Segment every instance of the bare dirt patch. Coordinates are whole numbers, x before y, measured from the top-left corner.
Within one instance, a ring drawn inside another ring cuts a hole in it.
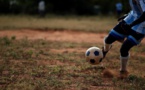
[[[80,84],[79,87],[86,90],[90,89],[91,90],[101,89],[106,90],[107,87],[111,90],[112,90],[118,86],[123,85],[124,85],[124,82],[118,82],[116,78],[113,79],[113,83],[111,79],[115,76],[116,77],[116,69],[118,69],[116,64],[117,64],[116,56],[111,56],[103,63],[107,62],[106,65],[110,66],[112,70],[106,71],[102,73],[99,68],[92,67],[92,68],[87,67],[83,67],[88,64],[86,64],[78,60],[81,60],[85,57],[81,54],[84,53],[86,49],[86,47],[77,47],[73,48],[69,47],[70,48],[62,48],[60,49],[50,48],[50,52],[62,54],[60,58],[57,54],[53,56],[55,54],[50,55],[51,53],[45,53],[48,55],[44,56],[45,52],[38,53],[43,56],[49,58],[40,58],[40,60],[12,60],[5,62],[4,63],[1,59],[0,62],[2,66],[3,64],[2,68],[7,69],[8,67],[8,70],[6,70],[2,71],[2,78],[5,76],[13,76],[11,81],[9,81],[9,79],[5,82],[1,81],[3,85],[0,85],[0,87],[10,82],[10,85],[14,85],[13,82],[17,80],[16,84],[20,82],[19,80],[22,80],[22,82],[34,82],[33,86],[34,84],[35,86],[39,80],[46,85],[45,80],[47,78],[47,83],[49,83],[53,85],[52,87],[57,88],[58,84],[63,85],[60,83],[64,82],[65,83],[65,85],[69,86],[68,89],[64,89],[67,90],[76,90],[77,87],[78,89],[78,84]],[[3,36],[11,37],[15,35],[16,39],[21,39],[26,38],[30,40],[45,39],[45,40],[67,42],[82,43],[82,42],[91,44],[92,43],[102,43],[103,45],[103,40],[107,33],[93,33],[77,31],[70,31],[66,30],[62,31],[49,30],[43,31],[45,30],[34,30],[25,29],[21,30],[0,30],[0,37],[5,37]],[[144,66],[140,61],[139,61],[138,60],[139,66]],[[68,54],[69,52],[74,52],[74,55],[73,55]],[[51,83],[54,81],[59,81],[59,83]],[[112,53],[114,54],[112,55],[116,55],[116,51]],[[72,81],[67,84],[65,82],[70,81],[70,80]],[[112,67],[112,61],[115,66]],[[52,79],[48,79],[52,77],[56,77]],[[140,70],[144,71],[141,68],[143,67],[140,67]],[[145,43],[144,39],[142,43]],[[128,83],[126,84],[130,85],[132,84]],[[28,85],[24,84],[24,87]],[[77,58],[73,58],[76,56],[77,55]],[[54,58],[55,56],[57,57],[58,56],[58,58]],[[14,52],[14,54],[17,53],[18,52]],[[66,54],[70,55],[71,56],[66,56],[68,55]],[[109,60],[110,59],[109,63],[107,60]],[[135,71],[133,72],[137,72],[139,71]],[[48,85],[50,88],[49,84],[46,84]],[[64,88],[66,87],[60,86]],[[43,51],[43,48],[41,48],[42,50]],[[14,76],[17,75],[18,73],[18,76]],[[52,82],[49,81],[52,80]],[[113,85],[116,84],[116,86]],[[137,52],[136,50],[135,53]],[[55,67],[53,68],[50,67]],[[104,77],[101,76],[103,75]],[[143,82],[138,82],[141,83]],[[88,85],[89,87],[86,86]]]
[[[106,33],[93,33],[87,32],[77,31],[65,30],[61,31],[57,30],[59,31],[53,30],[36,30],[24,29],[22,30],[0,30],[0,37],[5,37],[3,36],[11,37],[15,36],[17,38],[15,39],[20,39],[27,38],[29,40],[33,40],[42,39],[52,41],[58,41],[65,42],[63,41],[78,43],[83,43],[81,42],[88,43],[102,43],[103,45],[103,41],[104,37],[108,34]],[[77,49],[79,49],[80,52],[85,52],[86,49],[79,48],[74,48],[72,50],[72,48],[70,49],[65,49],[59,50],[51,49],[52,52],[62,53],[75,52],[79,50]],[[142,43],[145,43],[145,40],[143,40]]]
[[[17,38],[15,39],[20,39],[25,38],[33,40],[38,39],[42,39],[54,41],[64,41],[75,42],[79,43],[86,42],[90,43],[99,42],[99,43],[102,42],[103,39],[106,34],[101,34],[81,32],[64,30],[65,31],[56,31],[50,30],[46,31],[36,30],[30,30],[26,29],[28,30],[1,30],[0,33],[0,37],[6,36],[10,37],[14,36]]]
[[[15,36],[17,40],[18,39],[26,38],[31,40],[42,39],[53,41],[66,41],[80,43],[84,42],[89,43],[103,43],[103,41],[104,37],[108,34],[106,33],[91,33],[87,32],[73,31],[65,30],[61,31],[49,30],[45,31],[41,30],[43,31],[39,30],[33,30],[26,29],[22,30],[0,30],[0,37],[4,37],[5,36],[10,37]],[[143,40],[142,43],[145,43],[145,40]]]

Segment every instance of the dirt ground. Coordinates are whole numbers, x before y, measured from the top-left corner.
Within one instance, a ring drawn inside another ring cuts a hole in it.
[[[60,31],[46,30],[48,31],[34,30],[30,30],[26,29],[28,30],[24,29],[26,30],[0,30],[0,37],[6,36],[10,37],[15,36],[17,40],[18,39],[26,38],[32,40],[39,39],[43,39],[53,41],[64,41],[75,42],[79,43],[83,42],[87,42],[90,43],[95,41],[96,43],[96,41],[100,43],[100,41],[101,43],[103,39],[106,34],[99,34],[82,32],[70,31],[66,30]]]
[[[84,42],[89,43],[95,43],[93,42],[99,43],[103,43],[103,41],[104,37],[108,34],[102,33],[101,34],[99,33],[100,34],[94,33],[83,32],[77,31],[71,31],[67,30],[59,31],[49,30],[45,31],[41,30],[33,30],[26,29],[22,30],[0,30],[0,37],[6,36],[10,37],[15,36],[17,40],[18,39],[26,38],[31,40],[42,39],[53,41],[66,41],[80,43]],[[145,43],[145,39],[141,42],[144,43]]]
[[[31,40],[42,39],[53,41],[62,41],[62,42],[64,41],[78,43],[83,43],[81,42],[90,43],[103,43],[103,41],[104,37],[108,34],[106,33],[90,33],[88,32],[74,31],[65,30],[61,31],[49,30],[43,31],[45,30],[34,30],[24,29],[22,30],[0,30],[0,37],[4,37],[5,36],[10,37],[15,36],[17,40],[18,39],[21,39],[26,38]],[[74,49],[60,50],[58,51],[54,49],[52,49],[52,51],[57,52],[71,52],[76,50],[76,48]],[[46,64],[47,66],[48,62],[50,65],[50,61],[42,60],[40,61],[42,62],[37,61],[39,65],[40,64]],[[55,64],[59,65],[63,65],[64,64],[58,61],[53,61],[55,62],[51,62],[51,65]],[[112,74],[108,74],[108,72],[105,72],[105,74],[110,76]],[[84,53],[85,49],[81,49],[80,51],[82,52],[83,51]],[[141,42],[144,43],[145,43],[145,39]],[[107,83],[108,85],[108,81],[107,79]],[[91,89],[94,90],[96,89]],[[94,88],[96,88],[95,86]],[[109,84],[110,86],[110,83]]]

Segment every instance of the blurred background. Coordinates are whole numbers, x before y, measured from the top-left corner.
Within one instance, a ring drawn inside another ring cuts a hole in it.
[[[0,0],[0,14],[25,14],[34,15],[39,13],[40,15],[40,10],[39,12],[38,8],[44,8],[44,10],[43,14],[49,14],[66,15],[100,15],[98,14],[105,15],[112,15],[116,13],[116,9],[115,5],[117,2],[121,2],[122,4],[122,8],[123,12],[121,13],[126,13],[131,9],[128,6],[128,1],[126,0],[43,0],[44,3],[38,3],[42,0]],[[44,4],[45,6],[42,5]]]

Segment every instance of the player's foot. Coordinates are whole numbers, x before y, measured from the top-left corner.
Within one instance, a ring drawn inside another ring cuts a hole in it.
[[[109,50],[108,51],[104,51],[104,46],[102,49],[103,55],[103,57],[104,59]]]
[[[101,61],[103,60],[110,49],[111,49],[112,45],[111,45],[109,50],[108,51],[105,51],[103,46],[102,48],[103,58],[101,58],[99,62],[103,62]]]
[[[129,73],[128,71],[120,71],[118,78],[120,79],[124,79],[128,77]]]
[[[104,47],[102,47],[103,58],[101,58],[99,62],[103,62],[102,61],[105,57],[108,52],[112,47],[112,45],[111,45],[109,50],[107,51],[104,50]]]
[[[103,57],[104,59],[105,57],[108,52],[112,47],[112,45],[111,45],[109,50],[107,51],[104,50],[104,47],[102,47]]]

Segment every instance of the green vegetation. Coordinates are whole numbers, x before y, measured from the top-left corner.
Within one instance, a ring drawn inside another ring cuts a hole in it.
[[[103,69],[98,65],[95,66],[91,65],[85,61],[84,53],[88,48],[96,44],[95,42],[89,43],[80,43],[61,41],[49,41],[44,39],[32,40],[26,39],[28,38],[19,39],[15,36],[9,37],[5,36],[0,38],[0,90],[145,90],[145,74],[144,70],[145,66],[145,54],[144,49],[145,51],[144,43],[137,47],[134,47],[131,51],[131,56],[129,64],[129,69],[130,75],[125,79],[121,80],[116,78],[117,77],[111,78],[104,78],[102,74]],[[114,18],[104,17],[103,19],[99,17],[59,17],[55,17],[49,16],[42,19],[34,17],[14,16],[0,16],[0,26],[1,30],[6,29],[6,30],[15,29],[24,29],[22,28],[37,29],[58,29],[65,30],[70,29],[78,31],[97,32],[109,32],[105,29],[111,28],[116,23]],[[118,47],[122,44],[116,42],[116,44],[112,47],[111,51],[104,60],[103,63],[106,67],[118,73],[120,66],[119,55],[119,51]],[[97,46],[100,47],[102,46],[102,43],[97,43]],[[67,23],[70,22],[75,27],[70,27],[71,25]],[[87,28],[82,28],[83,24]],[[93,25],[90,28],[89,25]],[[56,23],[53,22],[58,22],[58,24]],[[59,26],[57,25],[62,24]]]
[[[12,15],[1,15],[0,18],[0,29],[32,29],[49,30],[74,30],[94,32],[106,32],[112,28],[117,22],[116,18],[114,17],[96,16],[84,16],[80,17],[76,16],[59,16],[49,15],[44,18],[39,18],[36,16],[30,16],[20,15],[16,16]]]
[[[84,53],[87,48],[90,47],[90,43],[82,43],[60,42],[56,42],[41,40],[33,40],[33,41],[25,39],[19,40],[14,39],[12,38],[4,37],[0,39],[0,86],[1,90],[21,89],[24,90],[66,90],[71,89],[80,90],[84,89],[88,90],[93,89],[106,90],[107,88],[117,90],[144,90],[145,88],[144,67],[145,63],[143,63],[145,57],[143,56],[138,56],[144,53],[142,52],[138,52],[138,50],[132,50],[133,54],[131,55],[132,57],[130,63],[130,70],[131,74],[127,79],[123,80],[119,80],[116,78],[104,78],[102,75],[102,70],[104,69],[98,68],[101,66],[93,66],[85,62]],[[115,71],[118,72],[119,66],[119,60],[115,57],[120,55],[119,54],[115,55],[118,51],[118,46],[121,44],[118,44],[113,47],[111,55],[110,53],[105,61],[104,59],[104,63],[106,63],[107,68],[110,68]],[[65,51],[59,52],[52,52],[52,48],[53,49],[61,51],[62,49],[66,49]],[[75,50],[76,51],[72,52],[66,50],[70,48]],[[145,49],[144,47],[140,47],[139,50]],[[82,49],[82,51],[79,51],[78,47]],[[98,44],[99,47],[102,44]],[[140,60],[138,60],[138,57],[140,57]],[[112,67],[112,63],[114,64]]]

